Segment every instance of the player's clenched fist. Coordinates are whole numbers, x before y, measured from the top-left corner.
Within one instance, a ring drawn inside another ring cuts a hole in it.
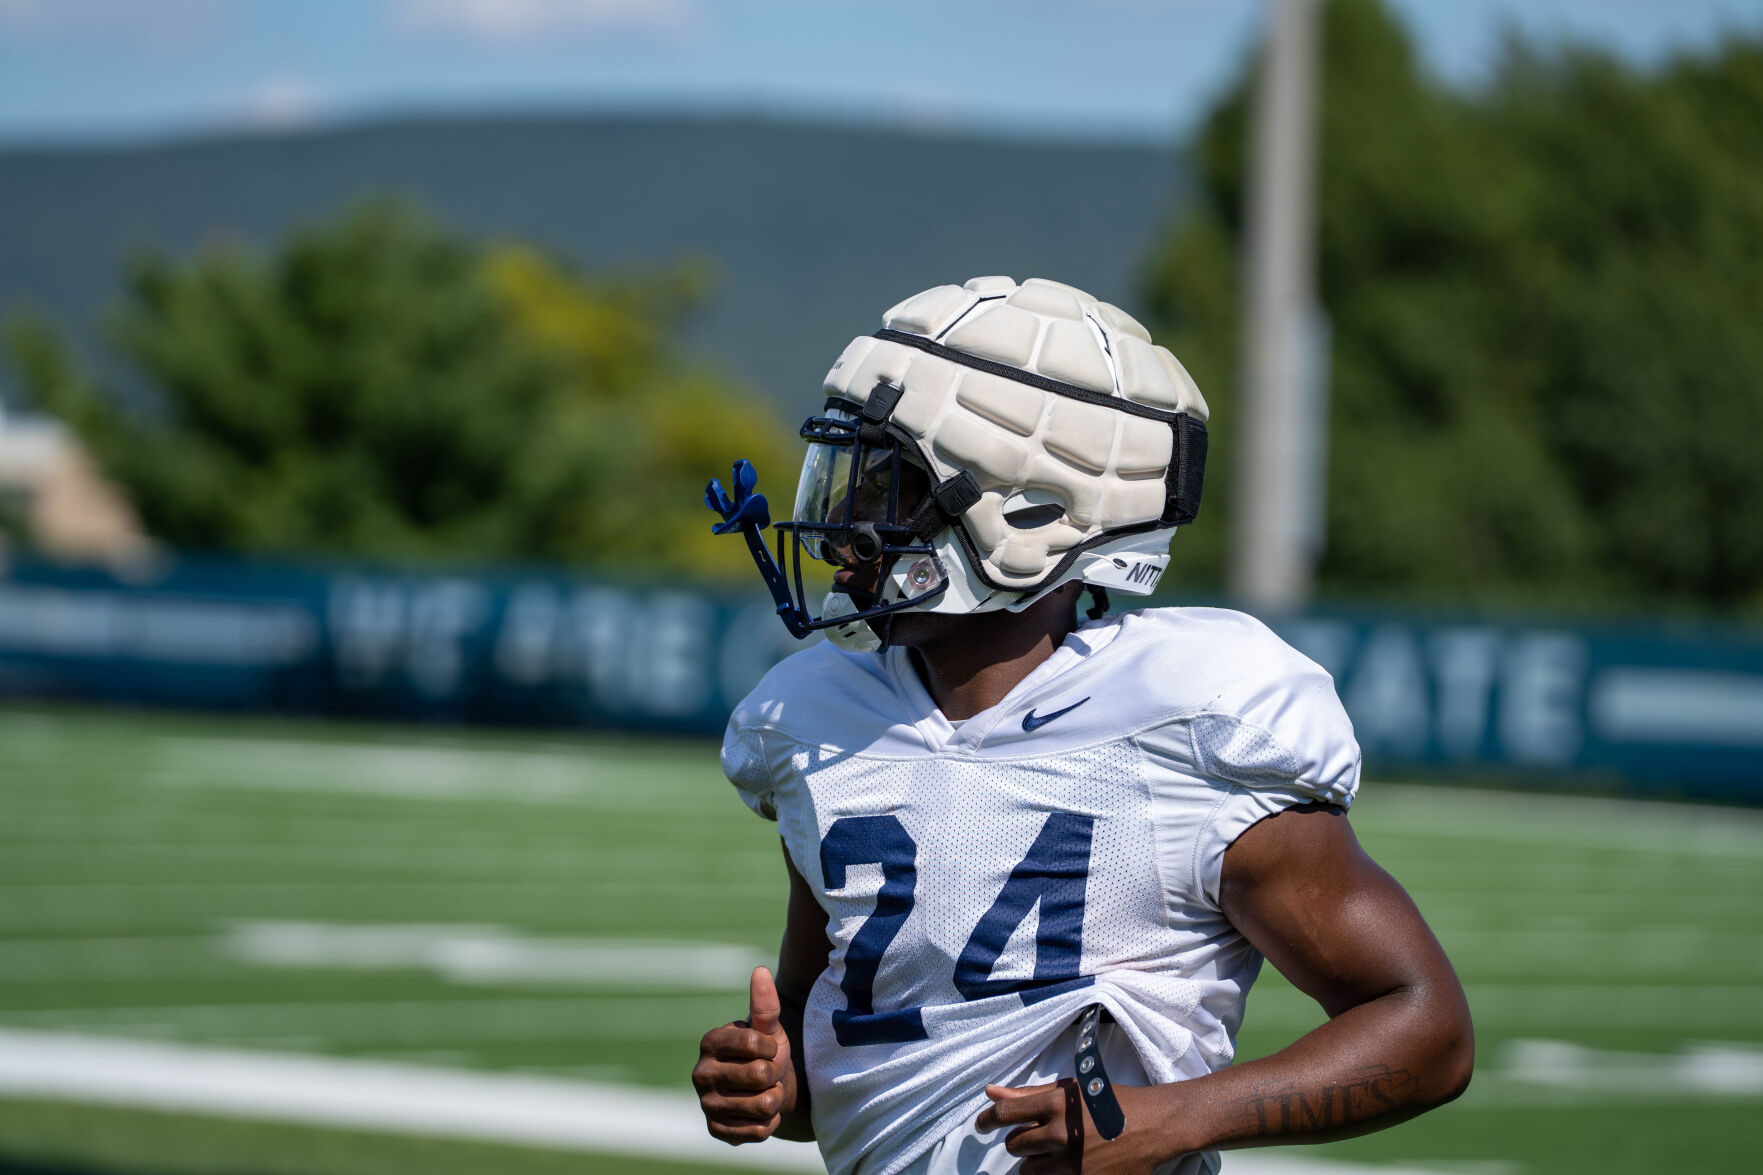
[[[770,970],[758,966],[751,976],[749,1018],[711,1030],[701,1039],[700,1058],[693,1071],[693,1080],[711,1135],[732,1145],[761,1141],[771,1136],[780,1124],[782,1114],[795,1107],[796,1079],[789,1042],[780,1022],[781,1004]]]
[[[992,1103],[976,1118],[975,1127],[981,1134],[1008,1129],[1003,1145],[1009,1154],[1023,1158],[1018,1175],[1146,1175],[1158,1166],[1158,1156],[1147,1151],[1147,1136],[1141,1125],[1160,1116],[1143,1108],[1144,1088],[1115,1086],[1130,1129],[1112,1142],[1101,1140],[1078,1093],[1076,1082],[1068,1078],[1058,1083],[1017,1088],[987,1085],[984,1091]]]

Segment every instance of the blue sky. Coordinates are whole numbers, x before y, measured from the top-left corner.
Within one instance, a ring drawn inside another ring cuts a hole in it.
[[[1188,128],[1236,70],[1263,17],[1263,0],[895,0],[885,6],[830,0],[0,0],[0,141],[157,137],[221,127],[290,128],[392,113],[475,110],[617,108],[763,113],[1069,136],[1167,138]],[[1516,27],[1548,40],[1568,36],[1643,62],[1711,44],[1728,30],[1763,31],[1763,0],[1389,0],[1410,25],[1433,69],[1468,82],[1487,69],[1505,29]]]

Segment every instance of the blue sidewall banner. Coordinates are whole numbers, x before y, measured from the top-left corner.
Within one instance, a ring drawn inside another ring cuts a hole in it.
[[[0,570],[0,694],[223,710],[555,726],[710,735],[719,733],[731,707],[772,663],[796,648],[765,598],[568,576],[550,569],[426,573],[185,558],[132,577],[23,559]],[[1370,764],[1378,770],[1496,772],[1635,784],[1685,795],[1763,803],[1763,633],[1736,629],[1647,627],[1332,610],[1271,620],[1275,630],[1333,674]]]

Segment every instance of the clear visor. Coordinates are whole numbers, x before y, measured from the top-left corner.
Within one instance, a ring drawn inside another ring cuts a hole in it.
[[[872,450],[856,443],[854,436],[842,443],[817,439],[808,445],[791,520],[809,527],[848,527],[861,522],[892,524],[894,456],[889,450]],[[843,535],[803,528],[796,533],[811,559],[836,562],[830,547],[842,544]],[[854,431],[858,419],[847,412],[835,409],[825,413],[828,420],[850,424]],[[853,468],[857,455],[861,454],[861,468]]]

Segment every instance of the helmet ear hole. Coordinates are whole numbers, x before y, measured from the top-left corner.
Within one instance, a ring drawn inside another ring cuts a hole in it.
[[[1004,514],[1004,520],[1011,528],[1026,530],[1035,529],[1058,521],[1065,516],[1065,507],[1057,502],[1023,507]]]

